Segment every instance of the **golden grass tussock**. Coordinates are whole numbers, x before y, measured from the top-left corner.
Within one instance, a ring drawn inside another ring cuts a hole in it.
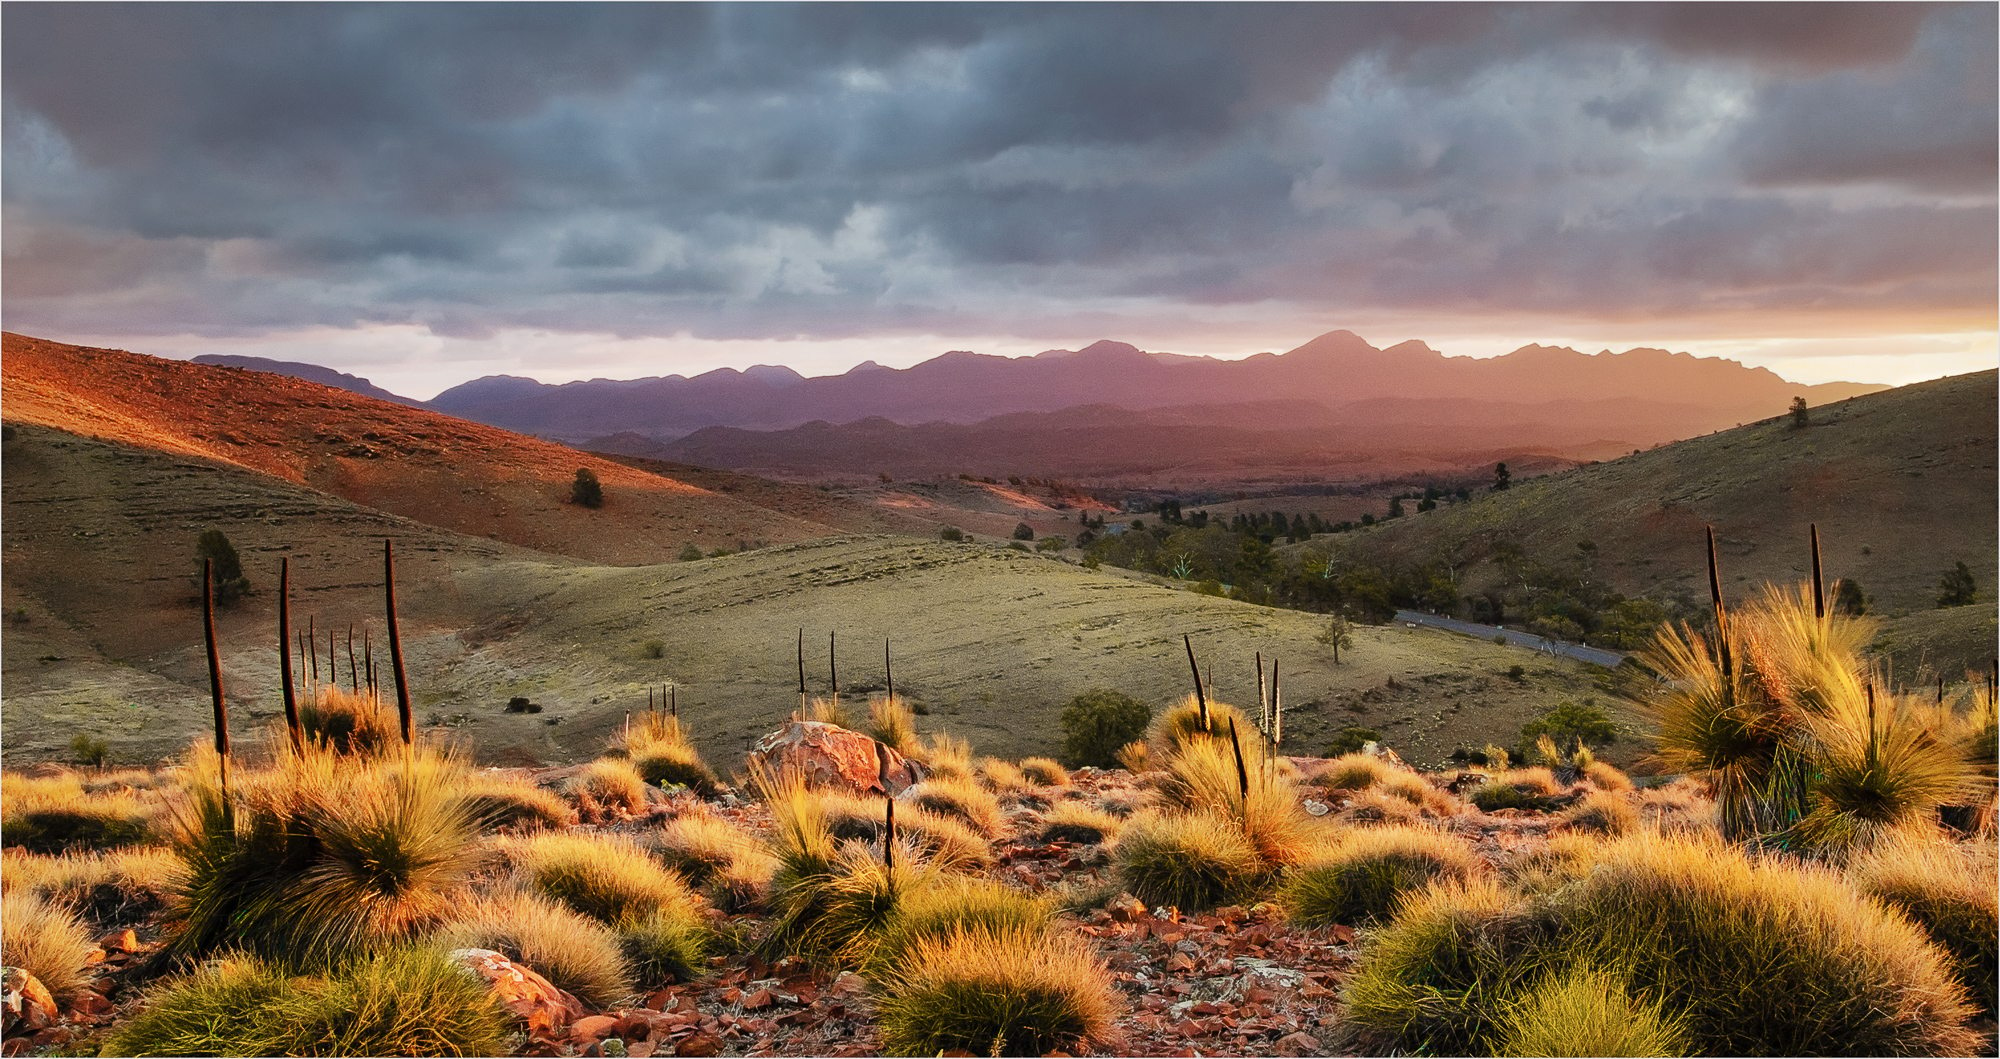
[[[982,782],[997,794],[1017,794],[1031,789],[1032,785],[1017,766],[1011,762],[990,756],[979,759],[976,773]]]
[[[794,714],[799,720],[831,724],[843,728],[852,728],[852,723],[844,702],[838,698],[819,696],[812,697]]]
[[[462,782],[462,794],[474,819],[484,828],[528,829],[536,827],[559,828],[574,825],[579,817],[576,810],[562,797],[524,777],[496,770],[478,770],[467,775]]]
[[[1448,832],[1426,827],[1392,826],[1342,831],[1333,846],[1291,870],[1277,897],[1294,921],[1308,926],[1365,925],[1387,915],[1403,894],[1439,882],[1461,882],[1489,872],[1488,865],[1464,839]]]
[[[1496,1056],[1514,1057],[1677,1057],[1690,1054],[1691,1044],[1684,1023],[1655,1003],[1635,999],[1620,976],[1579,965],[1550,974],[1529,988],[1521,998],[1509,1005],[1500,1028]]]
[[[1461,808],[1461,804],[1447,792],[1433,785],[1422,776],[1411,772],[1399,772],[1384,778],[1373,790],[1387,796],[1401,799],[1431,816],[1446,817],[1452,816]]]
[[[731,913],[761,906],[767,897],[779,862],[753,835],[722,818],[708,813],[687,813],[667,823],[651,837],[650,848],[663,862],[686,878],[691,886],[704,890],[715,905]]]
[[[900,893],[890,914],[874,940],[864,966],[869,974],[879,977],[901,965],[917,942],[945,937],[956,931],[982,930],[996,933],[1050,930],[1055,908],[1048,898],[1029,896],[993,879],[937,874]]]
[[[1337,791],[1357,791],[1371,788],[1399,770],[1377,756],[1358,752],[1343,755],[1330,761],[1307,781],[1310,786]]]
[[[1071,783],[1070,776],[1060,763],[1048,757],[1030,757],[1022,760],[1019,764],[1020,771],[1029,782],[1045,787],[1068,787]]]
[[[580,813],[587,819],[596,819],[606,815],[635,815],[643,812],[646,806],[647,783],[631,760],[623,758],[605,757],[590,762],[564,783],[564,788],[577,803]]]
[[[1604,838],[1592,831],[1553,832],[1542,847],[1518,854],[1502,863],[1502,868],[1511,888],[1525,894],[1548,893],[1579,879],[1601,858],[1606,847]]]
[[[870,722],[869,733],[872,737],[907,757],[921,758],[923,745],[917,734],[915,714],[904,698],[884,695],[871,698],[869,705]]]
[[[1562,789],[1551,770],[1545,767],[1534,766],[1495,772],[1467,795],[1467,801],[1486,813],[1504,809],[1518,809],[1534,811],[1546,811],[1557,806],[1557,797]]]
[[[644,783],[660,787],[684,787],[704,795],[713,794],[717,788],[715,777],[694,746],[690,735],[679,718],[665,711],[656,709],[647,711],[633,718],[629,728],[621,734],[616,748],[622,750]]]
[[[1952,842],[1935,833],[1909,832],[1883,842],[1848,865],[1847,873],[1859,890],[1903,912],[1951,955],[1958,977],[1989,1019],[1994,1013],[1996,993],[2000,993],[2000,955],[1995,954],[2000,934],[2000,893],[1996,893],[1995,846],[1989,841],[1970,844]]]
[[[1136,775],[1148,771],[1153,765],[1149,744],[1141,740],[1136,740],[1122,746],[1116,753],[1116,758],[1120,766]]]
[[[169,851],[161,848],[132,848],[99,853],[33,854],[12,848],[0,855],[0,891],[32,894],[74,910],[85,921],[100,928],[137,924],[162,908],[183,869],[180,860]]]
[[[57,853],[69,850],[110,849],[146,843],[152,840],[156,801],[128,789],[112,788],[94,792],[86,790],[82,779],[73,773],[38,778],[9,773],[0,776],[0,842],[36,853]]]
[[[342,755],[377,755],[402,746],[400,718],[394,709],[368,692],[356,693],[330,685],[301,696],[298,705],[300,727],[307,741]]]
[[[876,1007],[884,1051],[894,1055],[934,1055],[955,1052],[1033,1057],[1061,1050],[1073,1054],[1116,1046],[1112,1025],[1121,1007],[1106,967],[1085,942],[1073,937],[1036,930],[972,930],[917,941],[900,966],[881,981]]]
[[[839,847],[831,831],[829,815],[820,793],[810,788],[802,775],[793,769],[776,770],[760,764],[752,767],[750,781],[752,790],[767,806],[773,817],[773,830],[770,849],[777,865],[773,881],[774,888],[782,890],[809,878],[827,873],[832,869]]]
[[[1219,741],[1227,744],[1232,719],[1240,736],[1246,743],[1255,743],[1257,728],[1241,710],[1225,703],[1210,701],[1207,705],[1207,728],[1203,728],[1201,708],[1194,695],[1189,695],[1154,716],[1147,728],[1145,738],[1149,759],[1155,767],[1166,767],[1189,743],[1197,741]]]
[[[817,875],[787,880],[774,891],[772,902],[776,917],[760,948],[767,957],[798,956],[824,966],[850,968],[859,966],[869,957],[894,912],[901,895],[930,884],[937,871],[916,858],[910,845],[900,845],[894,866],[886,865],[861,843],[848,843],[841,848],[827,870]]]
[[[32,893],[9,893],[0,903],[0,963],[23,969],[40,981],[58,1000],[72,998],[88,987],[87,967],[95,946],[81,921],[67,908]]]
[[[439,923],[461,899],[482,857],[477,824],[462,788],[465,769],[458,760],[428,748],[370,758],[346,757],[319,743],[292,752],[280,740],[273,765],[264,771],[231,770],[229,804],[222,800],[213,753],[198,749],[186,774],[187,794],[176,815],[172,846],[186,866],[166,914],[167,950],[172,957],[199,957],[227,948],[237,948],[296,969],[312,970],[350,954],[390,946],[415,937]]]
[[[1583,778],[1599,790],[1609,792],[1622,792],[1634,789],[1634,785],[1626,774],[1614,766],[1604,762],[1592,762],[1582,768]]]
[[[1246,899],[1260,887],[1269,874],[1267,866],[1236,820],[1210,812],[1144,814],[1127,822],[1112,850],[1115,872],[1122,886],[1150,906],[1174,906],[1190,913]]]
[[[1623,835],[1639,825],[1639,811],[1625,795],[1605,791],[1592,791],[1561,814],[1561,822],[1564,827],[1613,835]]]
[[[974,775],[970,742],[941,732],[933,732],[920,748],[916,756],[927,768],[931,778],[946,780],[971,779]]]
[[[634,993],[634,969],[618,933],[609,926],[547,898],[526,892],[502,891],[472,901],[437,934],[440,942],[448,946],[492,949],[533,970],[594,1009],[608,1009]]]
[[[682,878],[667,869],[633,841],[616,835],[571,832],[538,832],[520,839],[511,852],[516,881],[522,888],[552,899],[600,922],[616,925],[664,912],[698,909],[701,902]]]
[[[254,959],[232,958],[208,964],[186,976],[165,981],[150,992],[140,1013],[114,1030],[105,1045],[105,1054],[131,1056],[243,1055],[501,1055],[512,1034],[512,1019],[485,984],[438,949],[410,947],[351,962],[322,977],[295,977]]]
[[[1410,801],[1371,787],[1351,796],[1336,818],[1343,824],[1359,827],[1420,824],[1425,818],[1424,811]]]
[[[1124,824],[1124,819],[1102,809],[1076,801],[1064,801],[1050,808],[1040,818],[1038,836],[1041,842],[1062,841],[1085,844],[1099,844],[1115,839]]]
[[[1268,769],[1250,746],[1244,747],[1241,770],[1234,749],[1227,740],[1198,739],[1188,744],[1172,759],[1158,793],[1163,803],[1172,808],[1220,815],[1235,820],[1260,857],[1269,865],[1282,866],[1298,862],[1317,844],[1319,828],[1302,809],[1294,782]]]
[[[1006,830],[1006,820],[996,796],[971,778],[948,779],[931,777],[910,788],[898,799],[933,813],[956,819],[989,838],[997,837]]]
[[[942,870],[959,871],[983,867],[992,863],[992,850],[988,839],[959,817],[937,812],[916,804],[899,802],[896,814],[897,832],[926,862]],[[855,841],[879,845],[885,826],[885,807],[883,799],[826,791],[818,793],[826,826],[834,840]]]

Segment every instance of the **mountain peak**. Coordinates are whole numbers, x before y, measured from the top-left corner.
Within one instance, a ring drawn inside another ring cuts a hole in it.
[[[1381,352],[1352,331],[1339,329],[1324,333],[1289,351],[1287,355],[1304,354],[1311,356],[1348,356]]]
[[[1145,355],[1139,348],[1129,343],[1102,338],[1078,350],[1050,349],[1034,355],[1031,359],[1038,360],[1095,359],[1112,359],[1141,357]]]

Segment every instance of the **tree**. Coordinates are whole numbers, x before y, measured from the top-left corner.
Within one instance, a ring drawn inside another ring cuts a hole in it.
[[[581,468],[576,471],[572,486],[571,503],[594,509],[601,506],[604,498],[601,485],[595,473],[587,468]]]
[[[1343,648],[1351,649],[1353,641],[1351,623],[1344,613],[1337,613],[1331,616],[1328,626],[1317,637],[1318,642],[1329,646],[1332,652],[1334,665],[1340,664],[1340,653]]]
[[[1549,735],[1559,747],[1571,746],[1579,742],[1592,747],[1616,742],[1617,727],[1606,711],[1586,698],[1581,704],[1564,700],[1536,719],[1523,726],[1521,733],[1523,743],[1532,745],[1540,735]]]
[[[694,542],[688,542],[677,556],[678,560],[684,562],[701,560],[705,555],[702,551]]]
[[[218,604],[232,603],[248,591],[250,585],[244,574],[236,550],[223,532],[217,529],[209,529],[199,535],[195,555],[198,592],[201,563],[206,559],[210,564],[213,595]]]
[[[1509,489],[1511,484],[1511,473],[1504,461],[1496,464],[1494,480],[1492,487],[1492,491],[1503,491]]]
[[[1392,519],[1402,517],[1405,513],[1402,497],[1393,497],[1388,510],[1388,517]]]
[[[1976,596],[1976,582],[1972,573],[1965,562],[1957,561],[1953,569],[1946,573],[1940,583],[1941,593],[1936,603],[1940,607],[1953,607],[1974,603]]]
[[[1116,753],[1127,744],[1143,738],[1151,716],[1151,709],[1141,701],[1117,691],[1094,689],[1074,697],[1064,708],[1060,717],[1060,724],[1064,734],[1064,759],[1072,766],[1115,767],[1118,763]]]
[[[1033,541],[1036,536],[1034,529],[1025,522],[1018,522],[1012,533],[1012,539],[1019,541]]]
[[[1793,429],[1803,429],[1809,425],[1809,409],[1805,399],[1801,396],[1795,396],[1792,400],[1790,407],[1790,413],[1791,425]]]
[[[1862,588],[1857,581],[1850,579],[1840,579],[1836,584],[1833,606],[1834,612],[1860,617],[1866,613],[1866,598]]]
[[[965,539],[963,531],[956,526],[943,526],[938,533],[941,540],[949,542],[959,542]]]

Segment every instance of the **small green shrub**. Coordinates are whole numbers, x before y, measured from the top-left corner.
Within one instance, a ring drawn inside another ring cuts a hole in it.
[[[601,507],[604,501],[604,496],[600,480],[593,470],[586,468],[579,468],[575,473],[571,488],[570,502],[583,507],[593,509]]]
[[[1562,701],[1521,728],[1521,737],[1523,744],[1531,744],[1546,734],[1558,746],[1570,746],[1579,742],[1587,746],[1600,746],[1615,742],[1618,734],[1617,726],[1606,711],[1591,700],[1587,699],[1582,702]]]
[[[1337,732],[1322,754],[1326,758],[1338,758],[1363,751],[1370,742],[1380,744],[1383,738],[1380,732],[1371,728],[1355,725],[1345,725]]]
[[[78,733],[71,739],[70,748],[73,761],[79,765],[89,767],[102,767],[106,764],[109,754],[109,745],[106,740],[83,733]]]
[[[1112,1022],[1120,1008],[1105,965],[1080,940],[1043,931],[971,931],[917,941],[901,966],[883,981],[876,1011],[886,1053],[915,1056],[951,1053],[1033,1056],[1060,1050],[1075,1054],[1113,1044]]]
[[[1116,873],[1123,887],[1151,906],[1170,905],[1191,913],[1242,899],[1258,887],[1266,869],[1256,849],[1233,820],[1210,813],[1141,816],[1127,823],[1112,851]]]
[[[1331,850],[1294,869],[1279,893],[1279,899],[1294,920],[1309,926],[1368,924],[1388,914],[1402,894],[1439,881],[1463,881],[1487,871],[1485,863],[1463,839],[1446,832],[1417,827],[1383,827],[1347,831]]]
[[[962,542],[965,538],[964,532],[956,526],[943,526],[939,532],[940,540],[948,542]]]

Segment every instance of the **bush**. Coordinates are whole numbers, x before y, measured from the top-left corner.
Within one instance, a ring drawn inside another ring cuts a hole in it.
[[[523,888],[559,902],[584,915],[611,925],[633,922],[663,913],[697,909],[699,901],[683,880],[666,869],[631,841],[609,835],[578,832],[540,832],[519,841],[510,849],[517,878]]]
[[[73,762],[84,767],[103,767],[107,762],[109,754],[109,745],[106,740],[78,732],[69,743]]]
[[[1561,815],[1561,821],[1565,827],[1611,835],[1622,835],[1636,828],[1639,822],[1638,810],[1624,797],[1616,793],[1597,791],[1589,794]]]
[[[699,546],[692,542],[687,542],[677,555],[677,561],[684,562],[698,561],[705,558],[705,554]]]
[[[1077,695],[1063,709],[1060,722],[1064,738],[1063,758],[1074,766],[1112,767],[1119,764],[1117,754],[1121,747],[1144,736],[1151,714],[1150,708],[1135,698],[1116,691],[1096,689]]]
[[[593,509],[601,507],[604,501],[604,496],[601,484],[596,474],[588,468],[580,468],[576,471],[572,484],[570,499],[571,503]]]
[[[1587,698],[1583,703],[1563,701],[1522,727],[1521,736],[1523,744],[1532,744],[1545,735],[1559,746],[1570,746],[1580,743],[1586,746],[1598,746],[1613,743],[1617,738],[1617,727],[1606,711]]]
[[[1243,899],[1260,884],[1266,869],[1256,850],[1233,820],[1207,813],[1142,816],[1128,822],[1112,850],[1117,877],[1124,888],[1151,906],[1171,905],[1190,913]]]
[[[373,695],[353,693],[328,684],[299,701],[299,720],[302,733],[308,742],[322,744],[336,753],[346,755],[377,754],[401,745],[400,719],[397,713]]]
[[[1381,743],[1383,737],[1379,731],[1367,727],[1355,725],[1345,725],[1338,731],[1323,753],[1323,757],[1338,758],[1363,751],[1369,743]]]
[[[1952,956],[1957,976],[1989,1019],[1993,1016],[1996,993],[2000,991],[2000,956],[1996,956],[1996,938],[2000,938],[2000,896],[1995,895],[1993,847],[1986,844],[1977,854],[1942,839],[1907,835],[1873,849],[1850,866],[1849,873],[1859,890],[1903,911]]]
[[[940,529],[939,534],[940,540],[948,542],[962,542],[965,538],[964,532],[956,526],[945,526]]]
[[[641,648],[641,657],[648,660],[658,660],[664,658],[666,647],[665,642],[658,640],[651,640],[644,643]]]
[[[1956,562],[1953,568],[1944,575],[1940,583],[1940,594],[1937,599],[1937,606],[1943,608],[1972,604],[1977,598],[1977,583],[1967,564],[1961,560]]]
[[[1119,1006],[1105,966],[1081,940],[1039,931],[973,931],[917,942],[904,964],[884,980],[876,1010],[885,1052],[897,1055],[934,1055],[952,1052],[1023,1056],[1104,1048],[1112,1044],[1112,1023]]]
[[[1387,915],[1401,895],[1439,881],[1464,881],[1486,871],[1486,864],[1465,841],[1449,833],[1418,827],[1384,827],[1346,832],[1335,847],[1294,870],[1280,891],[1279,899],[1294,920],[1309,926],[1366,924]]]
[[[1692,1047],[1682,1022],[1664,1011],[1660,1004],[1640,1002],[1629,993],[1619,977],[1579,965],[1552,974],[1536,983],[1508,1010],[1500,1030],[1496,1055],[1513,1057],[1588,1056],[1678,1057],[1690,1054]]]
[[[1042,816],[1039,840],[1046,843],[1062,841],[1090,844],[1101,843],[1117,834],[1123,823],[1119,818],[1099,809],[1074,801],[1066,801],[1055,806]]]
[[[1036,534],[1032,527],[1024,522],[1018,522],[1011,535],[1013,540],[1023,542],[1035,540]]]
[[[589,819],[609,810],[638,815],[646,806],[646,781],[631,760],[607,757],[593,760],[567,781],[565,787]]]
[[[394,951],[348,965],[324,978],[291,978],[254,960],[236,959],[213,964],[157,989],[139,1015],[114,1031],[106,1046],[107,1054],[135,1056],[246,1055],[348,1056],[353,1055],[441,1056],[501,1054],[512,1032],[511,1019],[485,983],[437,950],[420,948]]]
[[[5,808],[0,810],[0,842],[36,853],[57,853],[69,850],[105,850],[140,844],[151,838],[150,811],[133,793],[121,791],[87,792],[77,777],[68,774],[37,779],[8,774],[0,783]]]
[[[1025,779],[1039,786],[1052,787],[1068,787],[1071,781],[1069,775],[1057,761],[1044,757],[1032,757],[1021,760],[1019,767]]]
[[[925,780],[905,792],[900,799],[934,813],[957,819],[989,837],[997,836],[1006,828],[1005,820],[997,797],[971,779],[942,779],[934,777]]]
[[[996,934],[1015,932],[1030,933],[1049,930],[1054,910],[1048,899],[1026,895],[992,879],[943,875],[905,892],[896,903],[874,943],[866,964],[871,975],[883,976],[905,963],[911,950],[920,942],[945,938],[958,931],[984,931]]]
[[[202,531],[197,540],[194,561],[195,591],[201,592],[201,573],[204,561],[208,561],[213,599],[217,605],[226,605],[234,602],[250,590],[250,583],[244,574],[238,554],[225,534],[219,528]]]
[[[88,979],[85,971],[95,946],[83,925],[67,908],[51,903],[32,893],[9,894],[0,904],[0,964],[23,969],[40,981],[59,1000],[71,999],[86,988]]]
[[[532,969],[594,1010],[608,1009],[630,995],[634,989],[633,970],[618,934],[605,925],[546,898],[519,892],[504,892],[474,903],[439,933],[445,945],[492,949]]]
[[[1050,553],[1059,552],[1068,546],[1067,540],[1060,536],[1049,536],[1042,538],[1036,542],[1035,551],[1039,553]]]

